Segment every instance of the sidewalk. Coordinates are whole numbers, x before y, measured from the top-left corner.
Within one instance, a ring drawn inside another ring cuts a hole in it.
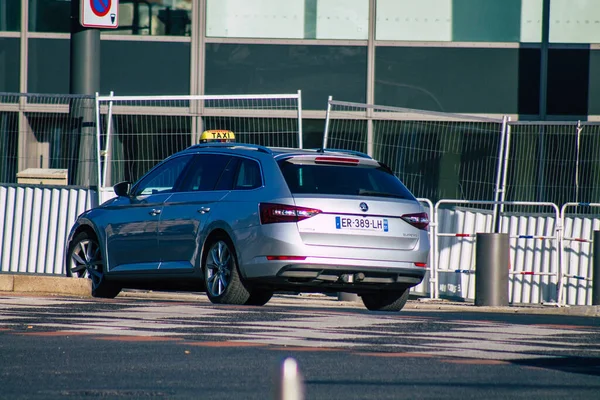
[[[445,311],[482,312],[532,314],[561,315],[592,317],[600,317],[600,306],[564,306],[536,304],[525,304],[511,305],[507,307],[487,307],[475,306],[472,301],[460,302],[440,299],[436,300],[412,296],[403,310]],[[19,294],[29,294],[61,296],[90,297],[91,289],[90,281],[83,279],[42,275],[20,274],[0,274],[0,294],[4,295]],[[365,309],[361,301],[339,301],[336,296],[308,293],[299,294],[276,294],[267,305],[276,306],[319,307]],[[123,298],[138,298],[162,300],[191,301],[210,302],[205,294],[198,292],[166,292],[125,289],[117,296]]]

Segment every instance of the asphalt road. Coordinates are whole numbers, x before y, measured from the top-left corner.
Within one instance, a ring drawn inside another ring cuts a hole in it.
[[[307,399],[548,398],[593,399],[600,393],[600,322],[598,318],[563,315],[541,315],[406,309],[399,313],[373,313],[357,307],[341,307],[324,302],[274,301],[263,307],[213,306],[204,299],[177,300],[120,298],[108,300],[0,295],[0,399],[59,399],[70,398],[265,399],[274,398],[282,361],[292,356],[299,364]]]

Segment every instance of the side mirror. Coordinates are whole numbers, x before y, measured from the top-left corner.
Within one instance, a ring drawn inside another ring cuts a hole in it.
[[[125,196],[125,197],[129,196],[130,186],[131,188],[131,183],[127,181],[122,181],[124,182],[120,182],[113,186],[114,191],[117,196],[122,197],[120,196]]]

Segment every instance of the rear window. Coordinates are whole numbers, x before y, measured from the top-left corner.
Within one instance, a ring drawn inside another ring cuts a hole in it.
[[[330,165],[317,164],[296,164],[283,160],[278,162],[280,168],[291,192],[295,194],[356,195],[397,198],[414,200],[414,196],[410,192],[400,181],[397,177],[383,167]]]

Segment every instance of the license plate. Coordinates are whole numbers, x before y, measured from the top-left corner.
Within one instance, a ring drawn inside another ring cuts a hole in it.
[[[336,229],[340,229],[345,230],[345,229],[354,230],[362,230],[377,231],[388,232],[388,219],[384,218],[355,217],[344,217],[336,216]]]

